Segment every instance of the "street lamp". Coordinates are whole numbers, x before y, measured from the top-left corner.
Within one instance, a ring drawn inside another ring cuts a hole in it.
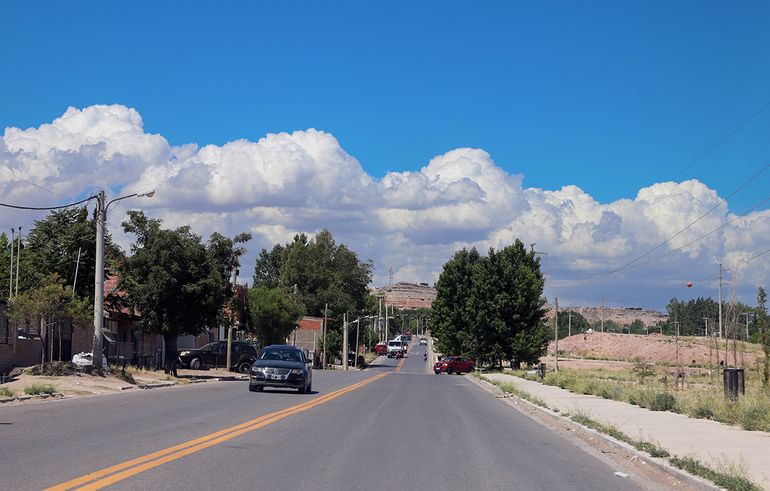
[[[96,215],[96,229],[97,233],[96,242],[95,292],[94,305],[94,333],[92,357],[93,366],[101,368],[103,365],[103,334],[104,300],[104,240],[107,210],[110,204],[125,199],[133,197],[145,197],[152,198],[156,192],[153,190],[141,193],[135,193],[116,198],[106,203],[105,191],[101,190],[97,196]]]

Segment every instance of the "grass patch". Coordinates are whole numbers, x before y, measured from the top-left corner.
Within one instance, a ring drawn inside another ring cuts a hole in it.
[[[717,485],[731,491],[759,491],[763,489],[741,475],[738,469],[728,469],[725,471],[719,471],[712,469],[695,459],[688,457],[670,457],[669,462],[674,466],[692,474],[702,477],[711,481]]]
[[[584,426],[588,427],[631,445],[638,450],[646,452],[653,457],[666,458],[672,465],[694,475],[702,477],[725,489],[732,491],[758,491],[762,489],[743,476],[744,472],[740,467],[722,465],[720,469],[716,470],[709,467],[695,459],[688,457],[683,458],[670,455],[668,451],[656,443],[632,438],[611,425],[604,424],[591,418],[584,413],[578,412],[569,415],[572,420]]]
[[[40,365],[36,365],[28,369],[27,373],[36,376],[65,376],[74,374],[76,371],[76,366],[72,363],[68,361],[54,361],[46,363],[44,367]]]
[[[11,390],[6,387],[0,387],[0,396],[5,397],[14,397],[15,393]]]
[[[108,368],[108,373],[113,376],[120,379],[129,384],[136,385],[137,383],[133,376],[132,372],[124,368],[119,367],[115,365],[110,365]]]
[[[475,375],[478,379],[484,380],[498,387],[504,392],[509,393],[543,408],[550,409],[546,402],[540,398],[532,395],[527,392],[520,389],[513,384],[509,383],[493,381],[479,375]]]
[[[53,394],[57,391],[54,386],[49,384],[34,384],[24,388],[24,392],[29,395],[34,395]]]

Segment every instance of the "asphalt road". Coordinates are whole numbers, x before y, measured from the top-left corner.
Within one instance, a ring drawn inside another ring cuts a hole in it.
[[[402,360],[379,358],[376,364],[362,371],[314,372],[313,395],[280,390],[250,393],[245,381],[202,384],[121,394],[0,407],[0,487],[7,489],[42,489],[65,482],[90,489],[269,489],[357,490],[364,489],[481,489],[554,490],[639,489],[633,481],[613,476],[614,469],[562,437],[506,406],[463,376],[432,374],[417,345],[410,357]],[[104,469],[108,470],[73,483],[74,479]]]

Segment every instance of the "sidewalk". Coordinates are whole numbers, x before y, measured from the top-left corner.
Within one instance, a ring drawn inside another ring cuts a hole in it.
[[[611,424],[630,437],[655,442],[677,457],[692,457],[716,469],[725,463],[742,465],[746,471],[746,477],[766,489],[770,489],[770,433],[745,430],[713,421],[689,418],[685,415],[668,412],[656,412],[625,403],[601,398],[596,396],[577,394],[553,386],[549,386],[510,375],[500,374],[485,374],[485,378],[499,382],[512,383],[522,390],[545,401],[549,407],[556,408],[561,412],[580,410],[588,416],[603,423]]]

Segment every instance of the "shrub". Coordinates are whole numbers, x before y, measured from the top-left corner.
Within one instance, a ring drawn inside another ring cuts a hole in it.
[[[64,376],[73,374],[77,370],[74,364],[68,361],[54,361],[45,364],[44,368],[41,368],[41,365],[35,365],[28,370],[31,375],[39,376],[43,375],[48,376]]]
[[[54,386],[49,384],[34,384],[31,386],[25,387],[24,392],[29,395],[54,394],[56,391]]]
[[[612,382],[601,382],[597,384],[595,394],[601,397],[606,399],[617,400],[621,400],[623,393],[623,388],[619,384]]]
[[[752,398],[747,398],[742,401],[740,408],[740,423],[743,429],[751,431],[770,431],[770,400],[766,397],[756,397]]]
[[[654,376],[656,372],[653,364],[641,358],[638,357],[633,360],[633,366],[632,371],[639,380],[643,385],[646,379]]]
[[[653,411],[676,411],[677,400],[675,395],[669,392],[654,392],[650,399],[648,408]]]
[[[6,387],[0,387],[0,396],[7,397],[14,397],[14,392]]]

